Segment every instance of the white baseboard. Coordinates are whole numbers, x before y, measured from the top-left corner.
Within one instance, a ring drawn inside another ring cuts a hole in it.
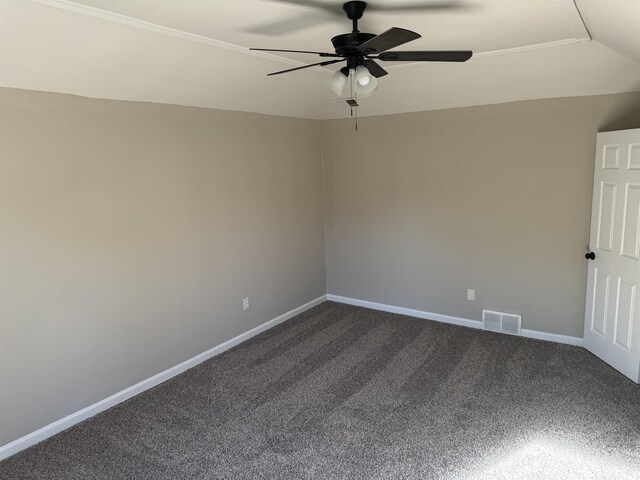
[[[0,447],[0,461],[18,452],[44,440],[74,425],[161,383],[287,320],[327,300],[357,306],[430,320],[473,328],[482,329],[481,321],[423,311],[329,294],[319,297],[284,314],[279,316],[183,362],[74,413],[41,428],[10,443]],[[521,336],[577,346],[582,346],[582,338],[549,333],[525,329],[521,329]]]
[[[324,295],[279,316],[233,338],[185,361],[89,406],[41,428],[12,442],[0,447],[0,461],[18,452],[44,440],[76,424],[132,397],[169,379],[277,325],[325,301],[327,296]]]
[[[525,329],[521,329],[521,336],[529,337],[530,338],[548,341],[582,347],[583,345],[583,338],[551,333],[544,332],[535,330]]]
[[[401,307],[383,304],[330,294],[327,294],[327,300],[382,311],[410,316],[430,320],[446,323],[481,329],[482,327],[482,322],[463,318],[439,314]]]
[[[473,328],[482,329],[482,322],[478,320],[474,320],[418,310],[383,304],[341,296],[328,294],[326,300],[362,307],[420,318],[430,320]],[[550,333],[527,329],[522,329],[520,336],[576,346],[582,346],[583,338]]]

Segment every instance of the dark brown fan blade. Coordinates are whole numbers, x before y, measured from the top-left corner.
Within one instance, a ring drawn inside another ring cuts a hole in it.
[[[316,26],[325,22],[333,20],[338,15],[333,15],[326,11],[316,11],[312,14],[306,10],[296,15],[292,15],[284,18],[259,22],[246,27],[242,28],[243,31],[250,33],[269,36],[276,36]]]
[[[365,66],[374,77],[378,78],[388,74],[389,73],[385,70],[377,63],[374,60],[368,59],[366,60],[365,61]]]
[[[470,4],[456,0],[445,0],[443,1],[432,1],[426,2],[424,1],[395,4],[380,4],[377,2],[367,2],[367,9],[370,11],[389,11],[393,12],[404,11],[429,11],[446,10],[467,9],[472,8]]]
[[[315,63],[294,68],[276,72],[270,73],[267,76],[277,75],[303,69],[309,68],[315,66],[324,66],[339,62],[344,61],[344,59],[335,59],[337,60],[333,60]]]
[[[367,2],[367,11],[414,11],[437,10],[449,10],[465,8],[472,8],[471,4],[458,0],[434,0],[426,1],[417,1],[397,3],[389,5],[378,2]],[[340,2],[332,3],[327,3],[315,0],[270,0],[282,3],[310,7],[326,11],[340,15],[343,13],[337,5]]]
[[[322,57],[339,57],[341,56],[334,53],[319,52],[311,51],[288,50],[280,49],[273,49],[253,48],[249,48],[249,50],[257,51],[276,52],[300,53],[311,54],[316,54]]]
[[[344,15],[340,7],[340,4],[333,3],[327,3],[322,1],[312,0],[275,0],[276,2],[302,6],[315,8],[331,12],[341,16]]]
[[[421,37],[419,34],[402,28],[394,27],[390,29],[358,46],[358,51],[366,53],[380,53],[403,44],[417,39]]]
[[[468,50],[464,50],[462,51],[395,51],[385,52],[378,55],[377,59],[383,61],[403,61],[418,62],[422,61],[433,62],[464,62],[468,60],[472,57],[473,52]]]

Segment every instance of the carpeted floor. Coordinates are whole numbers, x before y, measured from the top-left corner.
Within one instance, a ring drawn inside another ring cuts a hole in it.
[[[640,388],[581,348],[492,333],[327,302],[167,382],[0,463],[0,479],[110,479],[123,478],[168,479],[206,478],[217,479],[544,479],[640,479]]]

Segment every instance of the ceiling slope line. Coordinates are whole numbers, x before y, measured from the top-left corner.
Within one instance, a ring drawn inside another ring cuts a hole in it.
[[[476,53],[474,51],[473,59],[493,56],[514,54],[534,50],[557,47],[579,43],[583,43],[593,40],[580,13],[575,0],[557,0],[560,9],[563,17],[568,27],[573,34],[573,38],[562,39],[553,41],[510,48]],[[415,68],[426,64],[415,62],[405,64],[387,67],[388,70],[392,69],[394,70],[410,68]]]
[[[568,26],[572,31],[576,40],[584,42],[592,40],[592,38],[584,21],[575,0],[557,0],[559,7]]]
[[[282,64],[294,66],[303,66],[307,63],[263,52],[249,50],[249,48],[200,35],[191,33],[120,14],[99,9],[65,0],[28,0],[31,2],[58,9],[134,28],[145,31],[218,48],[230,51],[277,62]],[[327,72],[333,73],[320,67],[313,67],[308,70]]]
[[[506,55],[541,49],[551,48],[579,43],[583,43],[583,41],[573,38],[568,39],[564,39],[547,42],[516,47],[483,52],[474,55],[474,57],[487,57],[501,55]]]

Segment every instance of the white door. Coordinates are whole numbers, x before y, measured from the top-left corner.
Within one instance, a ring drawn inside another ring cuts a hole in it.
[[[597,137],[590,238],[590,248],[595,258],[589,260],[584,332],[584,347],[634,381],[640,384],[640,293],[637,288],[640,283],[640,129],[600,133]]]

